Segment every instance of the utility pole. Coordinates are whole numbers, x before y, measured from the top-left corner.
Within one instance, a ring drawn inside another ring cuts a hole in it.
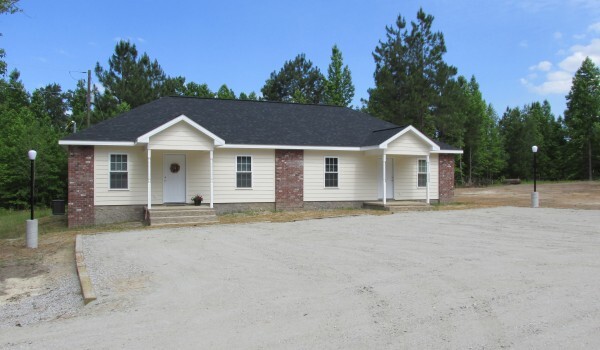
[[[91,102],[91,70],[88,70],[87,87],[87,127],[90,127],[90,122]]]

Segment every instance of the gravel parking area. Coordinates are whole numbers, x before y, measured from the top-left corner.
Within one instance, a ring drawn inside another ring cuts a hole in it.
[[[84,236],[85,259],[99,299],[67,317],[26,326],[0,329],[0,348],[162,348],[259,349],[282,348],[305,349],[491,348],[600,349],[600,210],[539,209],[504,207],[472,210],[404,213],[386,216],[366,216],[279,223],[265,223],[135,231]]]

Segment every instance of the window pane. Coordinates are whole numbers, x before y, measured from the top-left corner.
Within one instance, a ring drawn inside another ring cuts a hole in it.
[[[338,187],[338,174],[336,173],[326,173],[325,176],[325,187]]]
[[[125,172],[111,172],[110,175],[110,188],[113,189],[127,189],[128,187],[128,174]]]
[[[238,156],[237,159],[237,171],[251,171],[251,157],[247,156]]]
[[[425,187],[427,184],[427,174],[420,174],[422,173],[418,174],[418,187]]]
[[[238,188],[251,188],[252,186],[252,174],[250,173],[237,173],[236,176],[236,184]]]
[[[427,171],[427,164],[426,160],[419,160],[418,167],[419,168],[418,171],[420,173],[426,173]]]

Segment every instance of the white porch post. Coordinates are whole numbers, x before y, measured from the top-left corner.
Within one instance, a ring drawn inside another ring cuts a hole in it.
[[[431,156],[427,155],[426,160],[427,167],[427,171],[426,176],[427,176],[426,183],[426,203],[429,204],[430,202],[430,157]]]
[[[151,149],[147,148],[147,182],[148,180],[147,187],[147,208],[151,210]]]
[[[211,150],[210,153],[210,208],[213,208],[214,200],[214,190],[213,171],[213,150]]]
[[[382,158],[382,176],[383,184],[382,188],[383,192],[382,199],[383,197],[383,204],[385,207],[386,203],[387,192],[386,189],[386,158],[385,149]]]

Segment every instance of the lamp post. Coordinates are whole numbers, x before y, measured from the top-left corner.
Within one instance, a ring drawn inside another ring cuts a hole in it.
[[[532,206],[532,208],[538,208],[539,206],[539,195],[537,191],[537,182],[536,184],[537,176],[537,161],[536,156],[538,149],[536,145],[532,146],[533,158],[533,169],[534,175],[533,173],[534,183],[534,190],[531,196]]]
[[[30,220],[27,220],[26,225],[26,244],[28,248],[38,248],[38,223],[37,219],[34,219],[34,194],[35,172],[35,159],[38,153],[34,150],[31,150],[27,153],[31,163],[30,188],[30,207],[31,213]]]

